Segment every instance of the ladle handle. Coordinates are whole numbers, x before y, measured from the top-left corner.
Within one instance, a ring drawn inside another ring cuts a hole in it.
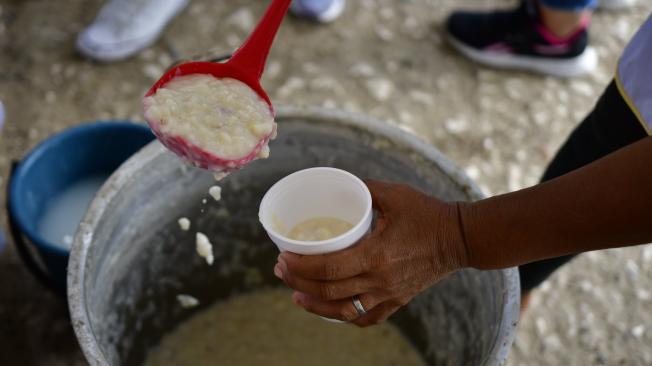
[[[262,77],[267,57],[276,34],[290,5],[293,0],[272,0],[263,17],[247,40],[243,44],[233,55],[229,62],[240,69],[258,80]]]

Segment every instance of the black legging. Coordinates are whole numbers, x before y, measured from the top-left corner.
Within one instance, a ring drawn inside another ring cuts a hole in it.
[[[636,141],[646,137],[647,133],[618,91],[615,82],[611,82],[591,112],[569,137],[548,167],[543,177],[542,182],[552,179],[584,166]],[[522,292],[527,292],[538,286],[545,280],[558,268],[572,259],[575,255],[570,255],[531,263],[519,267]]]

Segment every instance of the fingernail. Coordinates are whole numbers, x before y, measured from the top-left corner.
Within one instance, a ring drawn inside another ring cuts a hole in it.
[[[273,271],[275,276],[279,278],[279,279],[283,279],[283,272],[281,268],[279,263],[278,262],[275,266]]]
[[[301,306],[304,302],[305,300],[305,296],[304,294],[299,292],[295,292],[292,297],[293,302],[297,305]]]
[[[278,261],[280,262],[285,260],[285,252],[282,252],[278,255],[277,260]]]
[[[279,266],[280,270],[283,272],[287,271],[287,265],[283,258],[279,257],[278,260],[277,266]]]

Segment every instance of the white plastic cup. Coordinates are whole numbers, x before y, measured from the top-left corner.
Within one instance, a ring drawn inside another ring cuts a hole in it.
[[[326,254],[344,249],[356,243],[369,231],[372,220],[372,198],[367,186],[358,178],[352,174],[343,170],[327,167],[318,167],[299,171],[285,177],[272,186],[264,196],[259,209],[259,219],[271,239],[281,251],[287,251],[304,255]],[[337,218],[348,222],[354,226],[345,233],[330,239],[319,241],[301,241],[291,239],[285,236],[296,225],[307,220],[320,217]]]

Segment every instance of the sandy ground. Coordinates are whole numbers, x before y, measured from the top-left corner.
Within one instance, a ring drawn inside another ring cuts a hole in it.
[[[565,80],[481,68],[461,58],[445,44],[439,24],[452,9],[509,5],[511,1],[393,0],[351,0],[345,16],[333,25],[319,26],[289,18],[280,33],[263,82],[275,103],[328,106],[377,116],[432,143],[459,164],[490,195],[535,184],[548,161],[576,123],[582,119],[612,77],[617,57],[629,37],[652,9],[648,2],[622,11],[600,12],[594,17],[592,42],[601,57],[599,70],[589,77]],[[139,98],[172,60],[213,49],[217,54],[229,52],[244,38],[266,2],[245,0],[214,1],[194,0],[188,10],[172,23],[160,41],[131,60],[103,66],[78,58],[73,47],[76,34],[92,19],[101,2],[97,0],[0,0],[0,98],[7,107],[7,122],[0,141],[0,186],[5,189],[10,160],[19,158],[40,140],[70,125],[100,119],[141,119]],[[652,247],[586,254],[565,267],[538,291],[529,312],[524,316],[509,365],[652,365]],[[67,365],[84,364],[65,317],[65,305],[41,289],[24,269],[10,245],[0,255],[0,365]]]

